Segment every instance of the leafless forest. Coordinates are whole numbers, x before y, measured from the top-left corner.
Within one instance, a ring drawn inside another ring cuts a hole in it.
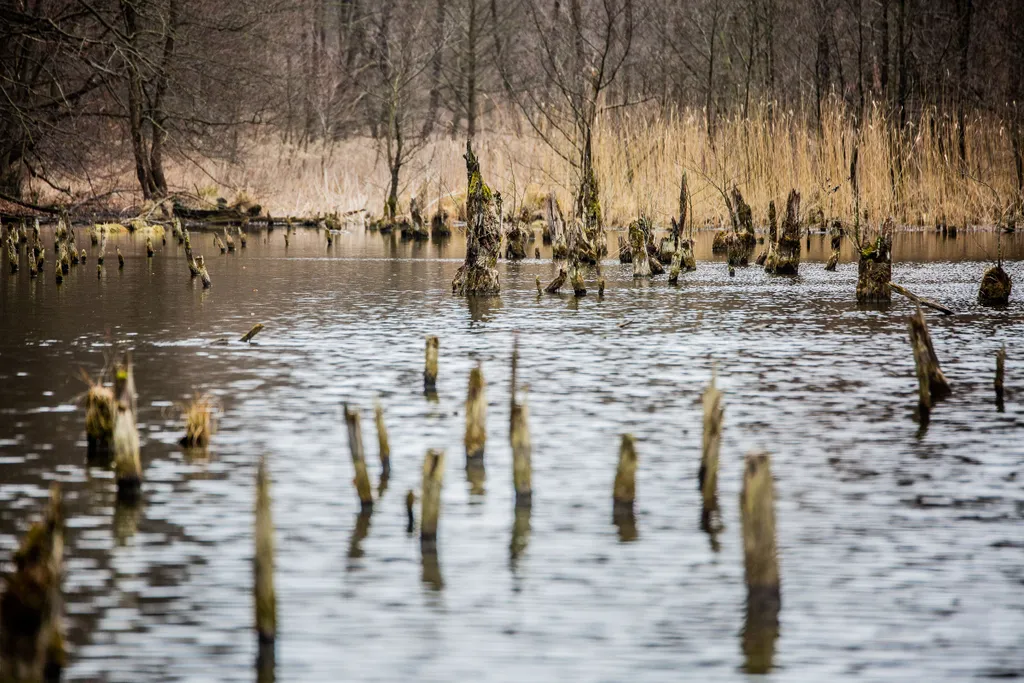
[[[716,220],[725,210],[715,189],[738,184],[758,211],[796,186],[828,213],[849,214],[854,190],[873,218],[890,213],[906,224],[937,219],[992,225],[1019,210],[1024,182],[1024,0],[271,0],[13,0],[0,6],[0,194],[5,201],[45,208],[127,207],[174,195],[194,200],[245,195],[280,214],[365,209],[375,215],[402,212],[413,194],[435,201],[464,191],[464,139],[475,138],[483,163],[504,194],[524,203],[551,190],[578,207],[599,196],[608,225],[645,211],[659,218],[673,212],[681,170],[692,177],[695,218]],[[859,164],[860,188],[850,187],[853,164]]]

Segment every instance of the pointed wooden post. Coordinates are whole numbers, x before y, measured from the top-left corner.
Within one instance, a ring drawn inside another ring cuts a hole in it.
[[[997,408],[1001,413],[1004,409],[1004,377],[1006,353],[1005,342],[996,354],[996,371],[994,384]]]

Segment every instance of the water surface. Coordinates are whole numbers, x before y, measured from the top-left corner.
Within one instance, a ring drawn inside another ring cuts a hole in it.
[[[464,244],[411,244],[360,231],[339,235],[331,249],[312,230],[297,233],[286,250],[282,229],[250,235],[247,249],[221,256],[206,233],[193,233],[196,251],[207,254],[213,289],[190,282],[181,247],[169,243],[148,261],[143,238],[124,235],[110,241],[105,272],[97,279],[94,247],[60,288],[52,278],[52,250],[43,277],[0,277],[0,555],[5,561],[41,507],[51,480],[63,483],[69,514],[66,589],[72,681],[241,681],[255,678],[251,564],[255,467],[260,455],[268,455],[277,530],[278,680],[601,680],[744,680],[744,583],[737,503],[743,454],[755,448],[772,452],[783,598],[771,680],[959,680],[1024,674],[1024,413],[1019,341],[1024,338],[1024,298],[1016,291],[1008,309],[985,309],[976,304],[977,282],[997,250],[993,233],[962,233],[953,241],[925,231],[897,235],[894,280],[957,311],[957,316],[927,316],[952,391],[923,430],[915,420],[916,384],[907,333],[908,302],[898,298],[886,309],[859,309],[854,300],[856,269],[849,246],[836,273],[824,272],[828,237],[813,235],[798,278],[772,278],[752,266],[731,277],[710,250],[711,233],[698,235],[698,269],[672,288],[663,280],[633,282],[630,267],[607,261],[605,297],[536,296],[534,277],[549,281],[557,269],[548,259],[501,265],[501,297],[466,300],[449,294]],[[116,345],[134,350],[145,478],[145,505],[135,513],[116,508],[112,474],[86,466],[81,371],[98,372]],[[533,441],[534,502],[523,552],[510,557],[514,522],[508,425],[509,354],[518,331]],[[377,460],[371,408],[377,396],[384,406],[392,445],[392,476],[366,528],[360,525],[341,403],[362,407],[368,458]],[[715,362],[726,405],[719,484],[724,530],[713,540],[699,528],[700,397]],[[418,538],[405,533],[404,493],[417,488],[425,449],[445,448],[447,459],[437,564],[422,563]],[[463,465],[464,401],[469,369],[480,360],[489,386],[485,494],[471,496]],[[634,433],[640,458],[635,541],[623,542],[612,520],[611,491],[620,434]],[[198,390],[215,394],[224,408],[209,454],[184,453],[176,404]],[[423,344],[430,333],[442,339],[438,402],[422,397]],[[992,387],[995,350],[1008,347],[1006,410],[997,412]],[[1003,236],[1007,271],[1024,287],[1024,237]],[[233,342],[258,321],[267,326],[251,345]],[[117,243],[127,258],[122,272],[111,254]]]

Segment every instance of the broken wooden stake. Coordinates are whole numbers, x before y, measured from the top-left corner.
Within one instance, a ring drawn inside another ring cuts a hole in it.
[[[440,511],[440,499],[443,482],[445,456],[443,451],[429,449],[426,454],[424,461],[422,482],[421,529],[420,535],[422,547],[429,551],[436,551],[437,530]]]
[[[1005,342],[996,354],[996,369],[994,385],[996,396],[997,409],[1002,413],[1004,401],[1004,377],[1006,353]]]
[[[123,400],[119,400],[113,436],[113,457],[118,501],[129,504],[135,504],[141,496],[142,476],[139,436],[135,420],[135,414]]]
[[[771,669],[774,643],[778,630],[778,614],[781,606],[780,581],[776,541],[776,526],[774,506],[774,488],[770,466],[770,456],[765,453],[750,453],[745,458],[743,482],[740,498],[740,512],[744,553],[745,581],[747,588],[747,618],[742,638],[747,670],[756,673],[764,673]]]
[[[385,480],[389,478],[390,474],[390,448],[388,434],[384,420],[383,410],[379,400],[376,400],[374,408],[375,414],[375,421],[378,438],[379,456],[381,467],[381,480]]]
[[[344,414],[348,432],[348,438],[350,451],[355,473],[354,482],[361,505],[362,511],[371,511],[373,506],[372,488],[368,474],[364,455],[361,431],[360,415],[358,409],[345,405]]]
[[[702,398],[703,408],[703,430],[702,453],[698,477],[698,484],[702,494],[701,528],[709,533],[719,530],[720,522],[718,517],[717,482],[719,455],[724,412],[723,393],[716,387],[716,371],[713,366],[711,382],[705,390]]]
[[[439,340],[437,336],[428,336],[426,340],[424,382],[424,393],[429,397],[434,396],[435,398],[437,393],[436,384],[438,369]]]
[[[255,551],[254,574],[255,625],[259,641],[263,643],[273,643],[276,637],[276,598],[274,586],[274,528],[272,519],[269,477],[266,470],[265,457],[261,457],[257,472],[255,516]]]
[[[482,370],[482,366],[480,362],[470,371],[469,383],[465,405],[466,421],[464,440],[466,452],[467,468],[473,465],[482,465],[487,435],[486,430],[486,387]]]
[[[922,310],[919,305],[915,313],[909,318],[910,339],[914,355],[915,365],[919,386],[919,402],[920,414],[922,421],[927,421],[934,401],[950,393],[949,385],[941,369],[932,342]]]
[[[545,288],[545,292],[552,294],[558,293],[562,286],[564,286],[567,277],[567,273],[565,267],[560,267],[559,272],[555,279]]]

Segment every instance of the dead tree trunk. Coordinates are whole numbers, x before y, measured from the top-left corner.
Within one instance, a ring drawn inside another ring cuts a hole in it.
[[[453,293],[461,295],[476,294],[498,294],[500,290],[499,276],[496,267],[501,238],[501,229],[500,225],[501,205],[500,195],[495,193],[484,183],[481,175],[479,161],[472,150],[471,142],[467,141],[466,159],[468,180],[467,201],[467,250],[464,264],[458,270],[452,284]]]

